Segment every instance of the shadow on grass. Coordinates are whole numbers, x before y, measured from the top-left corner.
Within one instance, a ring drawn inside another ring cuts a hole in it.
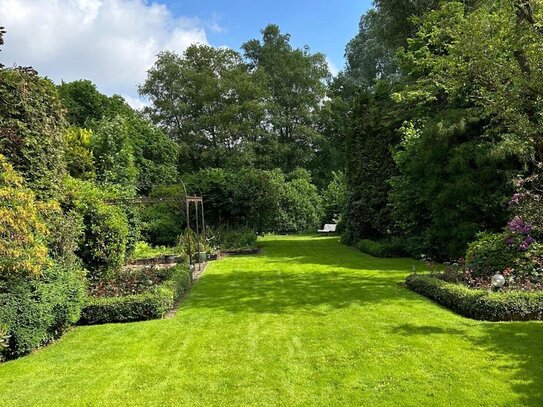
[[[264,313],[291,313],[301,311],[309,315],[325,315],[328,310],[368,304],[385,305],[395,303],[406,307],[406,313],[411,305],[427,301],[398,284],[417,262],[411,259],[377,259],[337,243],[337,237],[315,237],[310,238],[277,238],[263,242],[264,253],[259,258],[258,269],[233,270],[224,274],[208,274],[201,282],[205,289],[193,291],[190,307],[212,308],[235,313],[251,312]],[[471,342],[474,348],[482,348],[499,359],[501,354],[506,363],[514,362],[514,383],[510,383],[511,388],[519,395],[519,405],[543,406],[543,350],[540,342],[543,337],[543,324],[535,322],[490,323],[462,324],[463,318],[458,316],[460,324],[455,327],[446,326],[419,326],[404,324],[392,328],[391,334],[402,336],[416,335],[431,336],[445,335],[456,336]],[[295,265],[289,271],[281,272],[286,265]]]
[[[311,313],[321,306],[334,309],[369,303],[406,300],[416,300],[416,296],[396,284],[396,278],[373,276],[369,278],[357,273],[321,272],[290,272],[282,273],[275,271],[248,272],[235,270],[231,273],[206,275],[202,279],[200,289],[193,291],[190,297],[190,308],[213,308],[235,313],[292,313],[302,310]]]
[[[474,347],[482,348],[496,355],[496,359],[513,359],[515,364],[514,369],[514,382],[509,384],[514,391],[520,396],[518,405],[529,406],[543,406],[543,350],[541,343],[543,336],[543,324],[539,322],[521,322],[493,323],[485,322],[478,325],[483,335],[473,335],[469,332],[473,327],[461,329],[433,326],[417,326],[405,324],[392,329],[392,333],[409,336],[414,335],[456,335],[471,342]]]
[[[305,266],[319,265],[345,269],[360,270],[374,270],[382,272],[411,272],[413,264],[417,266],[417,270],[423,270],[427,268],[422,262],[408,258],[378,258],[362,253],[355,249],[339,243],[339,238],[335,236],[304,236],[300,238],[285,237],[280,236],[262,243],[264,261],[270,264],[297,264]]]

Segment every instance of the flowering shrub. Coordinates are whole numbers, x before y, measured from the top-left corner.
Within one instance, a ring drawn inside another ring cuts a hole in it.
[[[531,176],[523,178],[518,178],[515,182],[517,192],[514,194],[509,203],[510,208],[516,215],[508,226],[515,229],[514,232],[520,232],[519,227],[525,226],[524,232],[526,236],[531,235],[535,238],[539,238],[543,237],[543,167],[543,163],[538,163],[535,167],[533,174]]]
[[[24,186],[22,176],[18,174],[4,156],[0,153],[0,276],[16,275],[33,276],[40,275],[42,271],[49,263],[46,243],[47,227],[40,213],[45,211],[47,205],[37,201],[34,193]]]
[[[88,291],[90,296],[97,297],[115,297],[143,293],[155,287],[167,279],[170,273],[168,269],[151,266],[134,269],[127,269],[117,273],[111,279],[103,281],[99,279],[89,282],[89,287]]]
[[[445,263],[445,268],[441,270],[433,269],[431,263],[429,266],[432,271],[431,275],[441,280],[451,283],[459,283],[471,288],[482,289],[491,289],[491,279],[494,274],[501,273],[505,278],[506,283],[502,290],[507,291],[512,291],[516,290],[527,291],[532,291],[543,290],[543,246],[538,244],[532,244],[529,250],[516,252],[517,256],[511,258],[511,266],[501,268],[487,269],[489,273],[476,272],[472,266],[480,267],[482,264],[472,260],[472,263],[466,263],[465,259],[460,259],[453,263]]]
[[[466,257],[466,264],[462,273],[456,273],[459,281],[471,287],[484,288],[490,288],[490,277],[497,272],[504,275],[506,281],[505,290],[515,290],[534,291],[543,289],[543,246],[536,241],[543,236],[543,188],[541,174],[543,164],[539,163],[530,177],[516,179],[516,186],[517,191],[512,197],[509,204],[514,215],[508,223],[504,232],[500,234],[480,234],[475,242],[471,243],[468,249]],[[445,271],[439,278],[450,281],[448,275],[449,271]]]
[[[182,296],[191,285],[191,274],[187,266],[183,264],[166,270],[155,270],[159,275],[163,272],[161,283],[139,293],[116,296],[101,296],[97,297],[89,296],[81,314],[80,324],[94,324],[135,321],[161,318]]]
[[[527,251],[531,244],[535,242],[535,239],[531,236],[532,228],[532,224],[525,222],[520,216],[515,216],[508,224],[508,232],[506,235],[506,242],[508,246],[516,246],[517,250],[522,252]]]
[[[463,285],[446,282],[432,276],[421,274],[412,274],[405,279],[407,287],[464,316],[480,320],[499,321],[524,320],[543,320],[543,292],[508,291],[504,292],[492,292],[480,289],[472,289]]]

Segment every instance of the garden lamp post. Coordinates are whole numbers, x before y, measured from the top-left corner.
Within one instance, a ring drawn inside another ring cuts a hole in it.
[[[497,273],[492,277],[491,281],[491,285],[493,289],[497,290],[502,289],[505,283],[505,278],[502,274],[498,273]]]

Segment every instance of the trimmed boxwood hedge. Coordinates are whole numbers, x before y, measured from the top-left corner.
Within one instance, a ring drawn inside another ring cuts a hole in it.
[[[81,313],[80,324],[88,325],[118,322],[124,322],[137,321],[161,318],[171,309],[189,287],[191,283],[191,275],[186,265],[173,267],[170,277],[162,284],[151,291],[145,293],[115,297],[89,297]]]
[[[407,277],[406,284],[409,288],[464,316],[478,320],[499,321],[543,320],[543,292],[510,291],[500,292],[492,292],[480,289],[472,289],[460,284],[449,283],[432,276],[421,274],[413,274]]]
[[[84,298],[84,284],[80,270],[66,269],[58,265],[56,265],[43,271],[41,277],[31,278],[13,278],[8,280],[0,279],[0,329],[4,330],[9,337],[8,348],[3,350],[1,357],[14,358],[27,353],[60,337],[65,330],[79,319],[80,313]]]

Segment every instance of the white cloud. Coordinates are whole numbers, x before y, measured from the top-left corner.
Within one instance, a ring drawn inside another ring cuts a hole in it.
[[[145,107],[150,106],[150,101],[146,99],[136,96],[135,97],[128,95],[124,95],[124,98],[127,103],[134,109],[139,110],[143,109]]]
[[[206,25],[209,30],[214,33],[222,33],[226,32],[226,29],[220,25],[220,21],[221,17],[218,13],[213,13],[210,21]]]
[[[88,79],[96,83],[99,89],[106,94],[120,93],[135,107],[144,104],[137,96],[136,86],[145,80],[146,72],[154,63],[157,53],[165,49],[181,52],[194,43],[208,43],[203,23],[196,19],[174,17],[166,6],[141,0],[0,0],[0,24],[6,28],[5,45],[0,53],[0,59],[7,66],[14,65],[33,66],[40,74],[45,75],[57,82]]]
[[[339,72],[340,70],[327,56],[326,61],[328,65],[328,68],[330,72],[333,76],[336,76]]]

